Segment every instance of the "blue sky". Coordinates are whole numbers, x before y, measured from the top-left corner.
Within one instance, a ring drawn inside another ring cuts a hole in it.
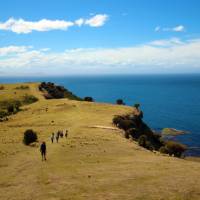
[[[189,73],[200,72],[200,29],[199,21],[200,19],[200,0],[194,0],[98,0],[28,0],[9,0],[0,2],[0,75],[34,75],[84,74],[141,73]]]

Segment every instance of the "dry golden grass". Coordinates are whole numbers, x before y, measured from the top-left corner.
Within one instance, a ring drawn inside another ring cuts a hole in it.
[[[24,110],[15,115],[11,116],[9,121],[0,123],[0,199],[5,200],[81,200],[85,199],[98,200],[102,199],[113,200],[135,200],[200,200],[200,163],[155,154],[137,146],[135,143],[123,138],[121,131],[97,128],[88,128],[91,126],[112,126],[111,122],[114,115],[134,112],[133,108],[124,106],[73,101],[65,99],[55,100],[45,100],[41,95],[37,89],[37,84],[29,84],[30,87],[29,92],[41,100],[33,104],[23,107]],[[47,142],[47,161],[42,163],[38,148],[24,146],[22,143],[23,133],[28,127],[38,132],[39,140]],[[69,137],[61,139],[58,144],[50,144],[50,136],[53,131],[62,130],[69,129]],[[3,98],[12,98],[13,90],[17,85],[9,85],[10,89],[7,90],[9,96]]]

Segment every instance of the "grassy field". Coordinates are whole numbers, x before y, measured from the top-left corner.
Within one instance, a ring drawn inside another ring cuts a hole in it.
[[[120,130],[113,130],[97,128],[89,128],[92,126],[112,126],[111,122],[114,115],[135,112],[134,108],[123,106],[73,101],[67,99],[45,100],[37,89],[38,83],[28,84],[29,89],[25,90],[18,90],[15,95],[17,85],[3,85],[6,89],[0,91],[0,99],[21,98],[26,92],[37,97],[39,101],[29,105],[23,106],[23,110],[15,115],[9,116],[9,121],[0,123],[0,200],[81,200],[85,199],[98,200],[102,199],[109,200],[200,200],[200,163],[161,155],[153,153],[142,148],[133,142],[124,138]],[[30,128],[38,132],[39,141],[47,141],[47,161],[42,163],[39,148],[26,146],[22,144],[23,132]],[[52,131],[69,129],[69,137],[61,139],[58,144],[50,144],[50,138]]]

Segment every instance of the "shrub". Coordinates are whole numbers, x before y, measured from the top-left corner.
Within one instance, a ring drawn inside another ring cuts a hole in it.
[[[126,131],[128,135],[132,137],[133,139],[137,140],[141,135],[139,131],[138,130],[134,128],[131,128]]]
[[[17,87],[14,89],[19,89],[24,90],[29,89],[29,86],[25,85],[22,85]]]
[[[125,105],[125,104],[122,99],[117,99],[116,102],[117,105]]]
[[[140,106],[140,105],[141,104],[137,103],[133,105],[135,106],[134,107],[138,110]]]
[[[169,154],[168,150],[165,146],[161,146],[163,147],[160,147],[159,152],[163,154]]]
[[[120,116],[116,115],[116,117],[115,115],[112,121],[114,125],[115,124],[117,127],[118,125],[120,122],[120,121],[126,119],[122,116]]]
[[[84,101],[93,102],[94,102],[94,99],[91,97],[86,97],[85,96]]]
[[[13,102],[15,109],[17,112],[20,110],[20,106],[22,106],[21,102],[17,100]]]
[[[0,110],[0,118],[3,118],[7,116],[9,114],[7,112],[2,110],[1,112]]]
[[[124,130],[125,131],[131,128],[135,128],[135,124],[132,120],[128,120],[127,119],[123,120],[120,120],[118,124],[118,126],[119,128]]]
[[[7,107],[7,112],[9,113],[13,113],[15,110],[15,108],[13,104],[8,104]]]
[[[37,99],[36,97],[32,95],[28,95],[26,94],[23,98],[23,103],[26,104],[30,104],[35,102],[38,101],[38,97]]]
[[[23,142],[25,145],[29,145],[29,144],[37,141],[37,133],[32,130],[33,129],[29,129],[25,131],[24,134]]]
[[[155,148],[151,142],[150,141],[146,141],[145,148],[151,151],[153,151]]]
[[[79,100],[79,101],[83,100],[79,97],[78,97],[71,92],[66,89],[62,86],[58,86],[53,83],[49,82],[45,83],[47,82],[42,82],[39,86],[39,90],[41,91],[45,91],[49,94],[47,96],[45,93],[44,97],[47,99],[53,99],[66,98],[74,100]]]
[[[145,135],[141,135],[138,140],[138,144],[143,147],[146,147],[147,140],[147,136]]]
[[[181,157],[181,156],[187,148],[186,147],[186,146],[177,142],[171,141],[167,141],[165,145],[165,147],[167,150],[169,154],[170,155],[174,155],[176,157]]]
[[[2,85],[0,85],[0,90],[4,90],[4,86]]]
[[[124,135],[126,139],[129,139],[130,138],[129,133],[127,130]]]

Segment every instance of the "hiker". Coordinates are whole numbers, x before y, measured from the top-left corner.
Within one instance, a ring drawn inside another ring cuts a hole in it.
[[[63,131],[60,131],[60,137],[63,138]]]
[[[65,134],[65,138],[67,138],[68,134],[68,130],[66,130]]]
[[[52,133],[51,140],[53,144],[54,141],[54,133]]]
[[[44,142],[43,141],[40,147],[40,151],[42,156],[42,161],[45,160],[46,160],[46,143]]]
[[[60,136],[60,132],[58,131],[56,135],[56,138],[57,144]]]

